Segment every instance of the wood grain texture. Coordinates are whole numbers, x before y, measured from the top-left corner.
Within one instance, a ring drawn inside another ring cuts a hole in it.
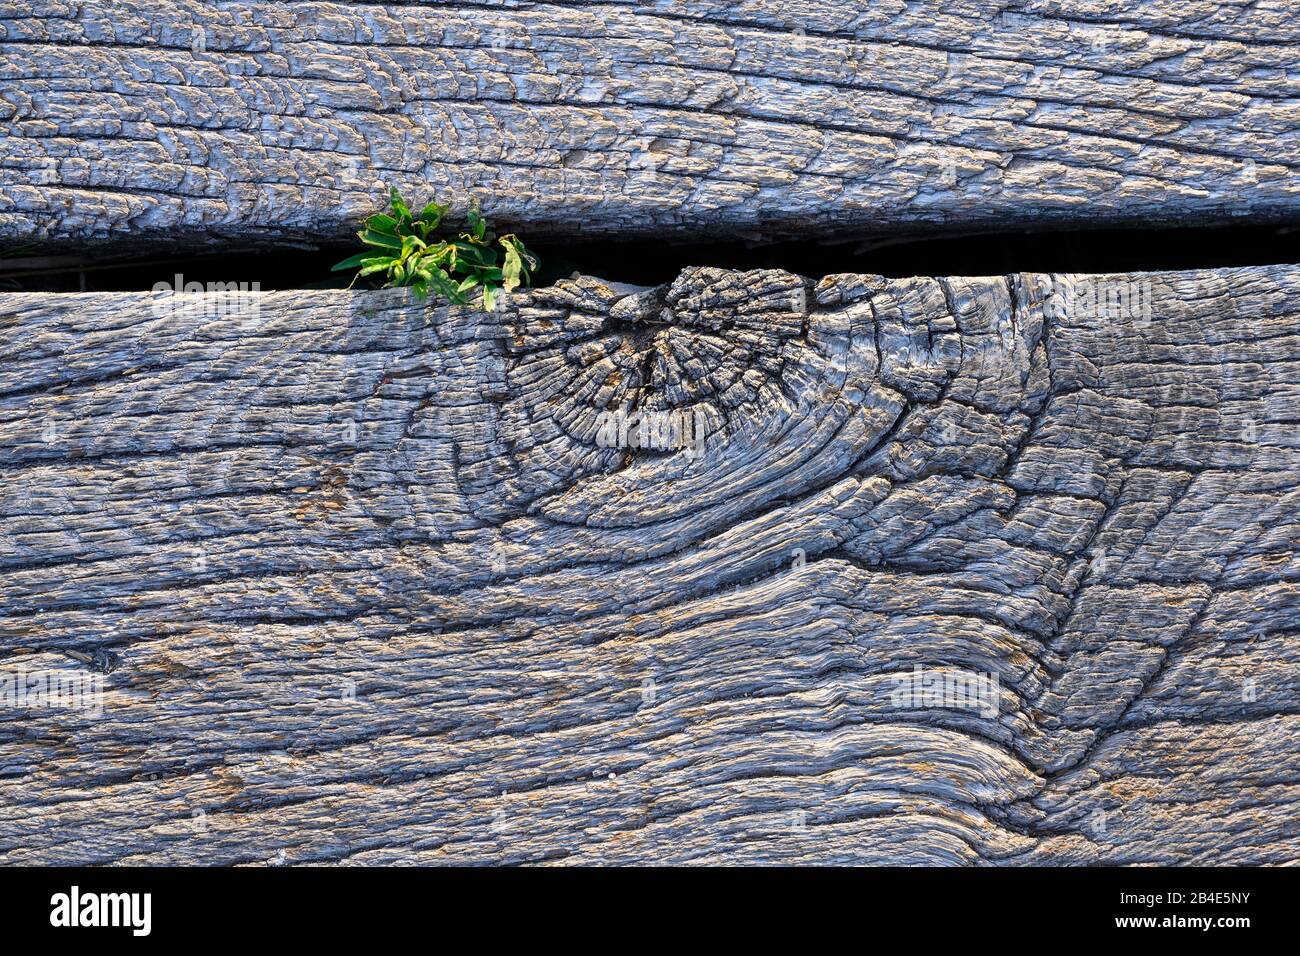
[[[1300,432],[1300,268],[1276,266],[1186,273],[891,280],[839,274],[814,283],[786,273],[689,270],[668,287],[628,290],[583,277],[512,298],[499,313],[414,306],[403,292],[257,294],[238,314],[213,314],[212,298],[99,293],[0,297],[0,676],[54,672],[102,678],[102,711],[0,705],[0,862],[81,863],[1294,863],[1300,860]],[[702,452],[599,446],[600,411],[699,412]],[[993,696],[899,699],[916,672],[981,677]],[[1097,309],[1094,292],[1130,289],[1124,309]]]
[[[186,240],[343,237],[384,195],[383,182],[462,203],[477,195],[495,221],[536,234],[643,236],[805,236],[810,230],[847,233],[941,224],[966,228],[1294,218],[1300,207],[1300,27],[1287,0],[930,0],[863,3],[858,0],[626,0],[622,2],[352,4],[154,0],[3,0],[0,4],[0,240]]]

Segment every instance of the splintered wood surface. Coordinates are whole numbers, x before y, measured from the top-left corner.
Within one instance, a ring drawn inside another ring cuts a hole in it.
[[[1006,229],[1045,223],[1098,224],[1294,218],[1300,209],[1300,22],[1289,0],[921,0],[917,2],[660,0],[470,3],[199,2],[195,0],[0,0],[0,239],[216,240],[347,235],[382,199],[384,182],[462,205],[475,194],[493,219],[538,234],[789,236],[938,224]]]
[[[628,290],[583,277],[512,298],[497,314],[413,305],[404,291],[175,297],[100,293],[0,296],[0,681],[30,695],[0,707],[0,861],[7,863],[877,862],[884,863],[1293,863],[1300,859],[1300,432],[1300,266],[1178,273],[895,280],[840,274],[814,284],[787,273],[689,269],[667,288]],[[31,699],[53,674],[103,682],[100,697]],[[641,431],[608,427],[608,410],[641,416]],[[657,435],[666,449],[631,448],[631,434]],[[354,11],[321,20],[349,30]]]

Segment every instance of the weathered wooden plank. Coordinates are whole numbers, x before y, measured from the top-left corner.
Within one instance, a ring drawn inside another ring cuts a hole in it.
[[[496,220],[537,234],[806,236],[810,230],[846,233],[930,224],[1007,229],[1046,224],[1146,223],[1294,217],[1300,205],[1299,29],[1286,1],[924,0],[908,3],[681,0],[474,4],[203,3],[196,0],[5,0],[0,18],[0,239],[342,237],[380,198],[384,182],[463,203],[474,194]]]
[[[499,313],[414,306],[402,291],[162,298],[141,294],[11,295],[0,299],[0,678],[42,691],[51,672],[103,681],[99,699],[12,699],[0,708],[0,862],[506,862],[1293,863],[1298,860],[1300,611],[1300,267],[1182,273],[893,280],[841,274],[813,283],[785,273],[689,270],[668,288],[628,290],[583,277],[512,298]],[[602,410],[682,413],[697,446],[655,450],[600,446]]]

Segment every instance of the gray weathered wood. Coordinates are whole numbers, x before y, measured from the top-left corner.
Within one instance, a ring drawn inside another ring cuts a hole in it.
[[[381,200],[383,182],[462,203],[476,194],[495,220],[539,234],[804,236],[811,230],[848,233],[929,224],[1005,229],[1036,225],[1293,218],[1300,209],[1299,25],[1286,1],[922,0],[910,3],[646,0],[624,2],[351,4],[162,0],[4,0],[0,3],[0,239],[343,237]]]
[[[627,290],[584,277],[513,298],[499,314],[412,305],[404,292],[258,294],[217,316],[214,296],[10,295],[0,298],[0,673],[102,675],[102,712],[0,704],[0,861],[8,863],[514,862],[1297,863],[1300,767],[1300,267],[1148,274],[891,280],[840,274],[814,284],[785,273],[689,270],[668,288]],[[703,453],[599,447],[597,413],[616,408],[701,411]],[[919,707],[896,693],[916,665],[935,673],[997,675],[996,707]],[[1091,304],[1117,288],[1130,293],[1119,315]]]

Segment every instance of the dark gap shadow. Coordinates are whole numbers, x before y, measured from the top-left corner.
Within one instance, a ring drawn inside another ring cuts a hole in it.
[[[880,274],[888,277],[997,275],[1016,272],[1099,273],[1219,268],[1300,262],[1300,226],[1251,225],[1236,227],[1086,230],[1072,231],[868,236],[831,242],[802,241],[761,244],[742,242],[627,241],[542,242],[532,246],[543,263],[536,284],[547,285],[576,271],[621,283],[653,285],[671,281],[688,265],[736,269],[777,268],[814,278],[841,272]],[[291,247],[232,250],[216,253],[115,257],[104,252],[81,255],[36,252],[21,256],[0,251],[0,291],[148,291],[161,281],[174,285],[178,274],[187,282],[247,283],[262,290],[343,288],[350,276],[328,271],[335,262],[358,250],[358,246],[330,245],[314,249]]]

